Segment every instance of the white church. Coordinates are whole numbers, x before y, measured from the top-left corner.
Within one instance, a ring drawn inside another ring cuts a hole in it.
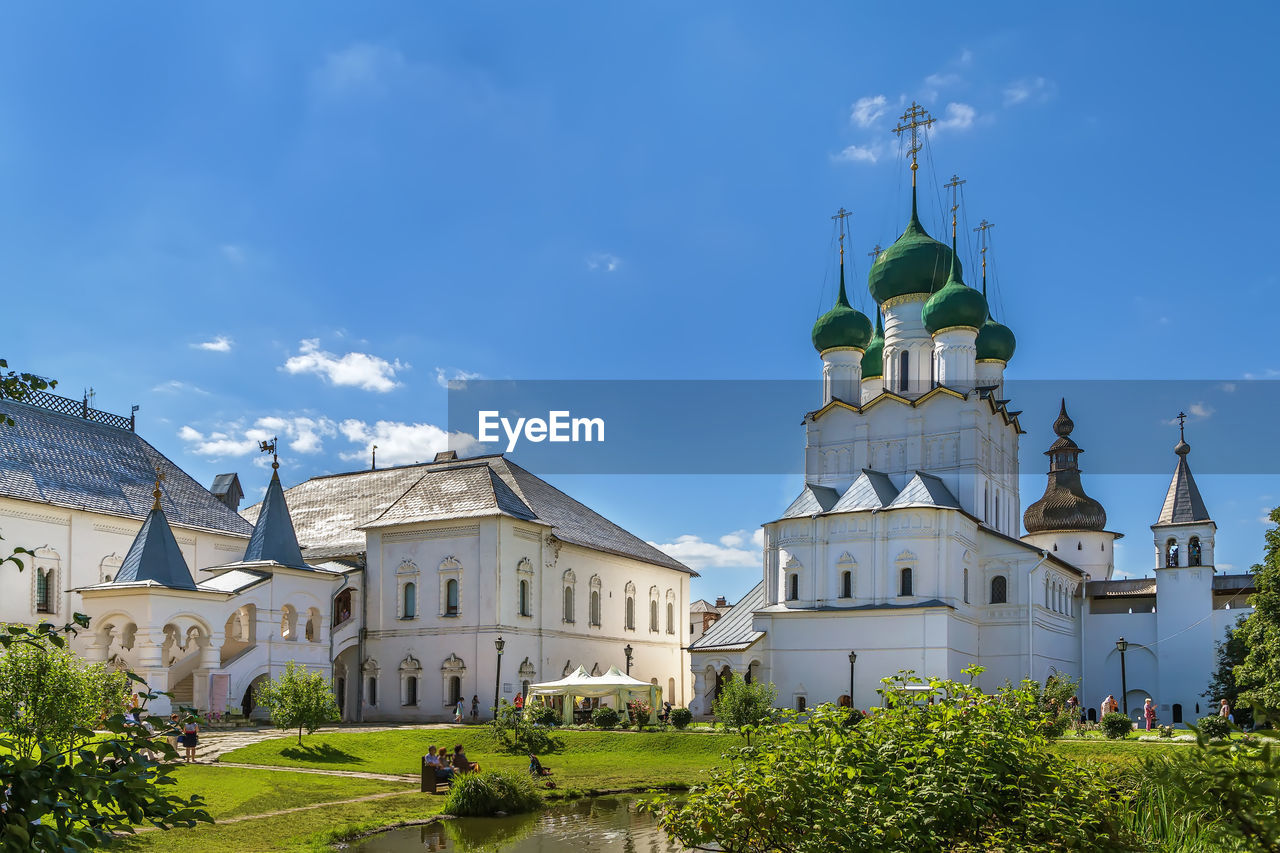
[[[1106,510],[1083,490],[1066,400],[1053,426],[1045,493],[1022,513],[1019,487],[1018,445],[1026,430],[1004,396],[1004,374],[1015,348],[1014,334],[991,316],[985,292],[966,285],[953,246],[931,239],[918,219],[913,161],[912,212],[905,231],[871,266],[868,289],[878,307],[875,324],[848,303],[842,258],[837,302],[813,326],[812,341],[823,362],[823,405],[805,415],[805,487],[778,519],[765,525],[763,580],[691,646],[695,712],[707,714],[729,673],[776,684],[779,705],[803,710],[823,702],[874,706],[881,678],[901,670],[956,679],[972,663],[986,667],[979,684],[989,691],[1009,680],[1067,675],[1080,680],[1082,707],[1096,708],[1106,694],[1114,694],[1136,719],[1149,696],[1164,723],[1190,721],[1207,711],[1205,691],[1224,629],[1247,613],[1252,576],[1215,574],[1213,523],[1192,477],[1185,439],[1177,443],[1175,472],[1162,506],[1153,495],[1153,579],[1113,579],[1116,532],[1106,530]]]

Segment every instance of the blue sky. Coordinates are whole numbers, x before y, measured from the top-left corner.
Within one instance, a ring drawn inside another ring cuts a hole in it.
[[[994,221],[995,311],[1019,336],[1011,378],[1240,379],[1280,376],[1273,340],[1278,284],[1273,252],[1280,171],[1265,142],[1275,134],[1270,7],[1234,14],[1181,3],[1134,10],[1107,4],[1066,7],[857,4],[425,4],[399,3],[32,5],[0,9],[0,275],[7,308],[4,353],[12,365],[58,378],[69,396],[94,386],[100,408],[124,412],[138,402],[141,433],[203,481],[237,469],[255,495],[267,478],[250,449],[259,430],[287,438],[286,480],[363,465],[372,442],[385,462],[425,459],[441,442],[448,377],[543,379],[798,379],[819,375],[808,328],[835,295],[831,213],[851,209],[853,298],[867,311],[866,252],[897,237],[906,217],[909,177],[888,129],[904,104],[918,99],[940,119],[921,170],[925,226],[944,237],[941,186],[954,171],[966,179],[963,217]],[[792,477],[744,476],[554,476],[549,479],[649,540],[672,544],[705,571],[694,593],[740,595],[759,577],[750,532],[785,506],[799,486]],[[1219,525],[1218,560],[1241,570],[1258,558],[1265,508],[1280,502],[1277,476],[1207,476],[1198,479]],[[1139,574],[1152,563],[1149,533],[1168,475],[1087,478],[1121,531],[1120,570]],[[1027,412],[1025,442],[1044,445],[1053,413]],[[1151,442],[1173,445],[1168,413],[1152,412]],[[1234,416],[1187,400],[1193,445],[1197,421]],[[1081,445],[1106,442],[1107,424],[1076,422]],[[1023,505],[1038,497],[1043,481],[1033,469],[1023,488]],[[1272,453],[1273,424],[1257,431],[1259,453]]]

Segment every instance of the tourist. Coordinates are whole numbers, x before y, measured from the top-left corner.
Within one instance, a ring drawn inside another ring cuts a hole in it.
[[[455,719],[454,717],[455,724],[460,724],[463,722],[464,710],[464,701],[459,697],[455,710]]]
[[[542,765],[538,758],[534,753],[529,753],[530,762],[529,771],[532,776],[537,777],[549,776],[553,774],[550,769]]]
[[[471,762],[466,755],[462,744],[457,744],[454,749],[454,753],[452,759],[452,765],[456,772],[462,773],[471,772],[478,772],[481,765],[477,762]]]
[[[178,713],[171,713],[169,720],[169,728],[166,732],[166,736],[170,746],[177,752],[179,744],[181,732],[181,725]]]
[[[1150,697],[1145,699],[1143,713],[1145,721],[1145,728],[1149,733],[1156,721],[1156,709]]]
[[[188,763],[196,761],[196,750],[198,743],[199,726],[195,719],[189,719],[185,724],[183,728],[182,742],[186,750],[186,760]]]
[[[517,711],[522,711],[524,707],[524,699],[522,693],[518,693],[515,698],[514,702],[514,706]]]
[[[479,718],[479,703],[478,696],[474,695],[471,704],[471,717],[473,722],[478,722]]]
[[[1079,704],[1077,699],[1073,694],[1067,701],[1067,713],[1071,716],[1073,723],[1077,721],[1079,717]]]
[[[442,760],[442,755],[446,758],[444,749],[433,745],[429,747],[426,762],[428,766],[432,767],[436,778],[442,780],[451,781],[455,774],[454,769],[446,763],[446,760]]]
[[[1219,716],[1226,718],[1229,722],[1234,723],[1233,713],[1231,707],[1226,699],[1222,699],[1219,712]]]
[[[1113,695],[1109,694],[1103,701],[1099,721],[1109,713],[1114,713],[1119,711],[1119,706]]]
[[[670,714],[672,709],[672,705],[670,701],[664,701],[663,704],[662,711],[659,716],[660,721],[665,725],[669,722]]]

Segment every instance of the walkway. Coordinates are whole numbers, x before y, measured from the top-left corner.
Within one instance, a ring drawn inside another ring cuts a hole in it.
[[[238,748],[266,740],[290,736],[290,732],[271,727],[241,728],[230,730],[210,730],[201,732],[196,753],[197,760],[203,763],[217,762],[221,756]],[[340,733],[362,733],[391,730],[412,730],[450,728],[453,724],[438,723],[409,725],[389,724],[384,725],[323,727],[317,731],[317,735]]]

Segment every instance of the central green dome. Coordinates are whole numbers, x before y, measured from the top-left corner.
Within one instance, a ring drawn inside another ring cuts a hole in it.
[[[838,297],[835,305],[815,322],[812,332],[812,341],[815,348],[820,354],[834,348],[854,348],[865,350],[872,334],[870,321],[865,315],[851,307],[846,295],[843,262],[840,271],[840,283]]]
[[[950,248],[929,236],[918,219],[915,192],[913,187],[911,219],[901,236],[875,260],[868,277],[869,291],[878,304],[882,304],[891,298],[912,294],[931,294],[945,285],[954,255]],[[959,265],[957,261],[957,275],[959,275]]]
[[[998,360],[1007,363],[1012,359],[1016,346],[1016,339],[1013,332],[1006,326],[996,322],[989,315],[979,331],[976,342],[976,357],[977,361],[992,360]]]
[[[880,313],[877,309],[875,332],[866,348],[861,364],[863,379],[883,378],[883,359],[884,337],[883,326]]]
[[[946,284],[926,301],[921,315],[927,330],[932,334],[944,329],[955,327],[972,328],[975,332],[982,326],[988,315],[988,307],[985,297],[976,290],[967,286],[960,277],[959,263],[955,256],[953,247],[951,271]]]

